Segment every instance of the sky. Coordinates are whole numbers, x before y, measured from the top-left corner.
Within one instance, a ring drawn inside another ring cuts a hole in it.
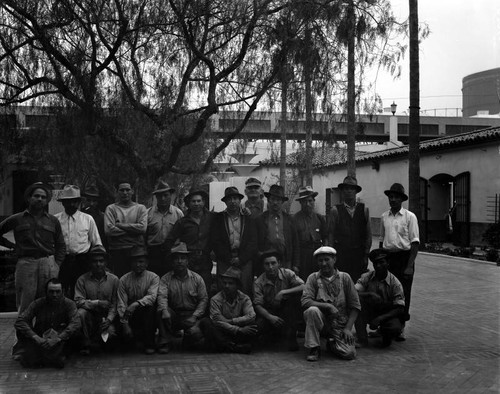
[[[445,108],[462,108],[462,77],[478,72],[500,67],[500,0],[419,0],[419,22],[428,24],[431,33],[420,45],[420,105],[422,110],[429,110]],[[376,90],[383,100],[383,106],[388,107],[394,101],[398,106],[397,112],[402,113],[408,110],[409,102],[409,57],[407,52],[402,64],[402,75],[397,81],[385,73],[377,77]],[[403,20],[408,14],[408,0],[392,0],[391,3],[396,16]]]

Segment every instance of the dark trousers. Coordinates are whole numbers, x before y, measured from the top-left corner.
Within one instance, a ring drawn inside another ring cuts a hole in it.
[[[403,288],[405,300],[405,312],[402,318],[404,322],[410,320],[410,316],[409,312],[411,297],[411,291],[413,280],[413,275],[408,278],[404,276],[404,272],[407,266],[410,255],[410,251],[402,251],[398,252],[390,253],[388,258],[389,264],[389,269],[391,273],[395,275],[397,279],[401,282]]]
[[[51,349],[45,349],[38,345],[33,339],[22,337],[18,334],[20,348],[22,349],[20,362],[23,366],[29,368],[54,365],[52,366],[62,367],[64,363],[64,350],[65,342],[62,341]]]
[[[85,254],[69,255],[67,254],[60,267],[59,274],[59,280],[61,281],[64,292],[66,297],[72,299],[74,298],[74,290],[77,279],[83,274],[89,271],[88,254],[84,253]]]
[[[147,247],[148,253],[148,259],[149,263],[148,266],[148,270],[153,272],[161,277],[168,272],[172,270],[172,265],[169,257],[169,253],[164,249],[163,245],[154,245]]]
[[[175,331],[183,329],[184,333],[183,341],[193,345],[200,342],[203,338],[201,330],[199,327],[199,319],[193,326],[185,321],[192,316],[194,311],[180,311],[176,312],[169,307],[169,312],[171,316],[170,324],[167,324],[161,317],[161,311],[157,312],[157,317],[159,333],[158,345],[171,344],[175,336]]]
[[[195,252],[190,255],[189,260],[189,269],[199,274],[203,278],[206,288],[209,297],[212,293],[211,289],[212,287],[212,272],[213,264],[211,259],[209,255],[204,254]]]
[[[206,317],[200,320],[200,327],[204,336],[207,349],[212,351],[229,352],[234,351],[235,346],[241,344],[251,344],[254,338],[252,337],[241,335],[233,335],[230,333],[217,327],[209,317]]]
[[[258,326],[259,335],[270,336],[283,335],[288,341],[292,341],[296,339],[297,326],[302,314],[302,311],[300,303],[300,295],[293,295],[283,300],[278,308],[266,308],[268,312],[283,319],[285,323],[281,329],[277,329],[266,319],[262,315],[257,315],[256,322],[257,328]]]
[[[364,341],[367,339],[367,334],[366,327],[373,319],[390,311],[395,308],[393,304],[376,304],[362,300],[361,301],[361,311],[357,319],[355,324],[357,336],[359,340]],[[401,333],[403,320],[402,317],[395,317],[382,321],[379,328],[383,338],[392,339],[396,337]]]
[[[345,247],[341,245],[335,245],[337,255],[336,268],[340,271],[348,273],[355,284],[367,268],[365,261],[365,247],[353,248]]]
[[[129,319],[129,324],[132,330],[133,335],[133,339],[137,342],[142,342],[146,348],[155,348],[155,332],[156,326],[155,322],[156,314],[156,310],[155,306],[147,306],[145,307],[139,307]]]
[[[91,311],[82,308],[78,308],[78,312],[81,324],[82,332],[82,344],[84,347],[88,347],[93,343],[91,342],[102,344],[100,326],[103,319],[107,317],[107,313],[102,313]],[[109,337],[108,341],[112,341],[116,337],[116,333],[115,326],[111,323],[107,330]]]
[[[309,245],[301,244],[300,251],[300,264],[299,268],[300,270],[299,275],[305,282],[309,275],[314,272],[318,271],[318,268],[313,256],[314,251],[321,246],[321,243],[313,243]]]
[[[119,278],[127,273],[131,270],[131,260],[130,256],[132,249],[132,247],[129,248],[112,250],[109,250],[109,262],[108,266],[111,272],[115,274]]]

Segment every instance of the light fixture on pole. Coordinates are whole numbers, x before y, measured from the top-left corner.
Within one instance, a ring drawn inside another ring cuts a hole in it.
[[[397,107],[397,105],[393,100],[393,102],[390,107],[391,107],[391,111],[393,115],[395,115]]]

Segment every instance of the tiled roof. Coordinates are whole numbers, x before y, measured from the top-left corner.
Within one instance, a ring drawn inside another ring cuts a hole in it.
[[[336,146],[325,146],[321,147],[313,148],[313,158],[312,163],[313,167],[322,167],[327,166],[331,163],[342,162],[346,161],[347,157],[347,149]],[[295,166],[299,165],[303,162],[305,151],[290,153],[286,158],[286,166]],[[279,157],[277,158],[273,158],[259,162],[263,165],[270,166],[279,166]],[[356,157],[363,155],[363,152],[356,151],[355,153]]]
[[[454,147],[466,146],[491,141],[500,141],[500,127],[494,127],[460,134],[452,136],[441,137],[426,141],[420,142],[420,152],[433,151],[437,151]],[[320,148],[322,151],[318,157],[317,149],[313,161],[313,168],[322,168],[345,164],[347,157],[347,150],[342,148],[329,147],[327,148]],[[361,162],[400,156],[408,154],[408,144],[401,147],[383,150],[371,153],[363,153],[357,152],[356,157],[356,162]],[[292,159],[293,155],[287,156],[287,165],[297,165],[297,159]],[[269,161],[260,163],[264,165],[279,165],[279,161]]]

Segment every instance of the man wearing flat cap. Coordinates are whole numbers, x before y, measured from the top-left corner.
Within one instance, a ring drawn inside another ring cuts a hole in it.
[[[315,197],[319,194],[313,190],[311,186],[304,186],[299,189],[299,194],[297,200],[301,206],[301,210],[293,216],[294,222],[297,230],[300,246],[300,260],[299,275],[305,281],[309,275],[316,270],[316,265],[313,258],[313,252],[318,248],[327,244],[328,238],[328,230],[325,217],[315,212]]]
[[[330,351],[339,358],[350,360],[356,357],[355,343],[352,329],[361,308],[357,291],[349,275],[336,269],[336,251],[333,247],[324,246],[319,248],[313,253],[318,266],[319,271],[311,274],[307,279],[301,300],[302,306],[305,310],[304,317],[306,323],[305,340],[304,345],[309,351],[307,361],[319,361],[321,345],[320,334],[327,336],[327,344]]]
[[[173,270],[161,277],[158,294],[159,340],[159,353],[166,354],[171,351],[175,330],[184,330],[183,345],[188,346],[196,346],[202,339],[202,334],[199,327],[200,321],[205,314],[208,302],[208,296],[204,281],[200,275],[188,269],[189,257],[190,252],[188,251],[185,243],[180,243],[171,248],[171,255]]]
[[[73,299],[75,285],[78,278],[89,270],[88,263],[88,253],[91,248],[97,246],[102,246],[101,238],[94,220],[91,216],[78,210],[81,202],[80,187],[73,185],[65,185],[57,200],[62,203],[65,210],[54,215],[60,222],[66,246],[66,255],[64,260],[60,267],[59,278],[63,286],[63,290],[68,298]]]
[[[363,189],[358,185],[356,177],[348,176],[338,186],[343,202],[334,206],[331,211],[328,219],[329,233],[329,244],[333,246],[337,251],[337,260],[336,267],[341,271],[348,273],[355,283],[367,269],[368,261],[368,254],[370,250],[372,242],[371,228],[369,210],[363,203],[357,202],[356,195]]]
[[[145,247],[144,237],[146,233],[147,225],[147,210],[145,206],[137,203],[132,200],[134,192],[130,182],[121,182],[117,185],[118,195],[118,202],[108,205],[105,212],[105,232],[108,239],[108,249],[110,256],[109,266],[112,272],[119,277],[125,274],[130,269],[131,256],[131,252],[135,247]]]
[[[393,338],[395,338],[401,333],[402,327],[401,319],[404,314],[404,295],[402,286],[398,279],[388,270],[388,252],[383,249],[375,249],[370,252],[369,257],[373,264],[374,270],[362,275],[355,286],[360,298],[362,308],[357,320],[362,323],[356,325],[357,336],[359,344],[368,344],[368,339],[366,329],[367,323],[372,330],[378,330],[382,336],[382,346],[386,347],[390,345]]]
[[[251,343],[259,332],[255,323],[255,312],[249,297],[238,289],[241,284],[241,272],[238,268],[230,267],[220,277],[222,284],[222,290],[212,297],[210,301],[210,317],[203,319],[200,325],[205,336],[207,345],[213,351],[233,352],[238,353],[251,353]]]
[[[221,200],[226,204],[226,209],[215,215],[212,227],[212,244],[217,263],[217,274],[220,275],[226,271],[231,265],[241,270],[242,280],[242,291],[246,294],[251,296],[253,284],[253,262],[257,248],[257,239],[254,222],[250,216],[242,213],[241,202],[244,196],[240,193],[236,187],[231,186],[225,189],[224,196]]]
[[[161,277],[172,269],[169,257],[169,250],[166,249],[166,241],[168,236],[176,222],[184,216],[183,212],[171,203],[173,193],[175,193],[175,189],[170,187],[165,181],[160,180],[156,185],[153,194],[157,203],[147,210],[147,224],[146,237],[149,262],[149,270],[155,273]]]
[[[18,259],[15,272],[16,302],[19,314],[23,312],[34,300],[45,295],[45,286],[48,280],[59,275],[59,267],[64,259],[66,246],[60,224],[57,218],[47,213],[46,209],[51,198],[51,188],[45,184],[38,182],[28,187],[24,194],[28,207],[25,211],[12,215],[0,223],[0,236],[12,230],[14,233],[15,245],[14,245],[2,236],[2,244],[15,248]]]
[[[133,340],[142,342],[144,345],[144,352],[149,355],[155,353],[156,303],[159,285],[159,277],[154,273],[147,270],[148,264],[146,248],[140,247],[134,247],[130,254],[132,260],[131,265],[131,271],[120,278],[118,289],[118,298],[117,309],[120,320],[123,339],[128,342]]]
[[[411,318],[409,312],[411,297],[411,291],[415,267],[415,260],[418,252],[419,244],[419,227],[417,217],[413,213],[402,207],[403,202],[408,200],[404,187],[399,183],[394,183],[389,190],[385,190],[384,193],[388,198],[390,209],[382,214],[381,218],[380,239],[380,247],[386,249],[389,253],[388,257],[389,267],[389,271],[396,276],[403,286],[405,302],[405,308],[403,321],[407,321]],[[404,328],[401,335],[396,338],[396,341],[402,341],[406,339]]]
[[[208,211],[206,205],[208,202],[208,194],[204,191],[194,187],[184,198],[184,202],[188,209],[185,216],[177,221],[167,238],[166,246],[169,251],[177,242],[182,242],[186,244],[190,254],[189,269],[199,274],[204,280],[208,293],[211,294],[213,263],[210,254],[212,250],[212,246],[210,242],[212,225],[215,213]]]
[[[268,191],[264,193],[268,202],[268,210],[266,211],[256,219],[256,224],[258,240],[258,250],[262,252],[269,249],[274,249],[281,253],[283,257],[282,267],[292,269],[297,273],[300,271],[300,253],[298,236],[293,219],[291,216],[282,210],[283,203],[289,199],[285,195],[284,188],[279,185],[272,185]],[[261,273],[261,267],[257,267],[256,272]]]
[[[245,195],[248,197],[244,204],[244,208],[249,212],[252,219],[254,219],[264,212],[265,208],[264,203],[262,196],[262,186],[261,181],[253,177],[251,177],[246,180],[245,185]]]
[[[114,322],[117,315],[117,292],[119,284],[119,278],[106,270],[106,265],[108,256],[103,246],[98,245],[91,248],[88,254],[89,260],[90,270],[78,278],[75,287],[75,295],[74,299],[77,306],[83,333],[81,355],[89,355],[92,343],[103,347],[108,341],[112,342],[116,336],[116,332]]]

